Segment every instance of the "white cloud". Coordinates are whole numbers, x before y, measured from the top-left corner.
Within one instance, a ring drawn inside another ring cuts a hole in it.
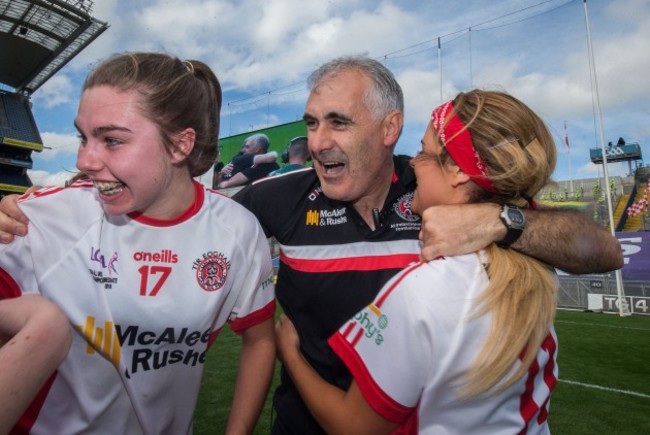
[[[604,105],[620,106],[630,103],[644,101],[647,105],[648,97],[648,83],[647,72],[650,68],[650,58],[647,54],[647,43],[650,39],[650,13],[645,18],[645,22],[633,33],[628,33],[617,38],[603,39],[595,49],[596,63],[601,100]]]
[[[48,173],[47,171],[37,170],[28,170],[28,175],[33,184],[39,186],[64,186],[66,181],[70,179],[73,175],[73,173],[64,171],[55,173]]]
[[[59,74],[54,76],[43,84],[34,95],[33,100],[34,104],[37,104],[49,109],[64,104],[72,104],[79,93],[78,85],[73,83],[67,75],[63,74]]]
[[[587,59],[583,5],[575,2],[553,2],[543,5],[533,0],[456,3],[352,0],[266,0],[143,0],[136,2],[105,0],[96,3],[93,15],[111,27],[34,95],[35,102],[43,107],[72,103],[78,96],[82,77],[96,61],[112,53],[127,50],[148,50],[165,51],[183,58],[199,58],[212,66],[220,79],[225,93],[221,133],[240,128],[267,126],[269,122],[290,122],[301,116],[306,96],[304,81],[308,73],[323,62],[341,54],[366,54],[375,58],[390,54],[385,63],[394,71],[404,89],[406,105],[406,138],[416,146],[432,107],[440,101],[439,67],[443,72],[443,100],[472,85],[507,90],[522,99],[545,118],[558,138],[562,136],[562,122],[568,119],[577,174],[588,157],[588,149],[598,142],[595,130],[593,99]],[[649,142],[650,92],[644,73],[650,68],[650,52],[645,46],[650,38],[650,4],[645,0],[614,0],[607,2],[589,2],[596,63],[606,136],[622,136],[642,143]],[[62,134],[61,143],[44,133],[44,142],[54,148],[41,156],[70,156],[76,149],[76,140],[70,141]],[[438,65],[436,38],[444,35],[442,65]],[[491,20],[510,12],[526,9],[522,14]],[[228,104],[249,97],[258,103]],[[37,120],[51,132],[57,128]]]
[[[52,160],[61,156],[61,154],[76,155],[79,144],[79,139],[76,135],[68,134],[63,134],[48,132],[43,132],[41,136],[45,149],[39,155],[40,158],[44,160]]]
[[[259,13],[251,13],[254,21],[247,24],[247,29],[253,37],[252,41],[256,46],[255,50],[269,52],[283,49],[294,40],[299,40],[303,30],[311,24],[327,18],[328,3],[320,1],[312,1],[305,4],[305,0],[272,0],[256,4],[261,8]]]
[[[410,69],[398,74],[396,78],[401,85],[403,90],[405,103],[405,115],[411,121],[425,125],[429,120],[432,109],[441,102],[439,97],[440,93],[440,80],[437,72],[431,72],[414,69]]]
[[[206,1],[190,0],[172,2],[164,1],[156,2],[137,11],[131,17],[131,27],[130,32],[136,35],[137,39],[129,44],[133,49],[142,50],[163,50],[187,58],[213,59],[216,53],[222,53],[224,42],[231,40],[229,33],[238,28],[240,19],[233,4],[223,1]]]
[[[648,14],[650,11],[650,4],[648,4],[647,0],[616,0],[605,3],[605,11],[610,18],[621,24],[633,24],[648,25]]]

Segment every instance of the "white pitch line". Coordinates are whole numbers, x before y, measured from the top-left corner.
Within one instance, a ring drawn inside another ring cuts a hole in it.
[[[575,381],[567,380],[563,379],[559,379],[559,381],[565,383],[584,387],[589,388],[618,393],[640,397],[645,398],[649,398],[650,400],[650,395],[638,392],[618,389],[601,386],[592,384],[588,384]]]
[[[650,329],[624,326],[614,325],[608,325],[592,323],[581,322],[562,320],[557,320],[556,318],[555,323],[565,323],[581,325],[593,326],[606,327],[618,329],[640,330],[643,331],[650,331]]]

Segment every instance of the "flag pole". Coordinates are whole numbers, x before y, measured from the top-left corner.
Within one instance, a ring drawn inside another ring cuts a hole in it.
[[[604,133],[598,86],[595,67],[595,62],[592,44],[587,4],[587,0],[583,0],[587,35],[588,45],[588,51],[592,82],[592,88],[595,95],[597,114],[597,122],[599,130],[599,135],[603,161],[603,168],[605,180],[606,197],[607,201],[610,227],[611,234],[615,237],[615,230],[613,216],[609,179],[607,164],[607,155],[605,147]],[[630,315],[625,298],[623,287],[621,268],[615,271],[619,308],[619,316]]]
[[[440,103],[444,102],[443,101],[443,78],[442,71],[441,50],[441,41],[439,36],[438,39],[438,55],[439,77],[439,83],[440,99]]]
[[[470,79],[470,89],[474,88],[473,87],[473,74],[472,53],[472,39],[471,28],[470,26],[468,30],[469,50],[469,59]]]
[[[570,148],[567,129],[567,123],[565,119],[564,125],[565,141],[567,158],[568,162],[569,172],[570,188],[570,192],[573,197],[574,194],[574,182],[572,174],[572,168],[570,154]]]

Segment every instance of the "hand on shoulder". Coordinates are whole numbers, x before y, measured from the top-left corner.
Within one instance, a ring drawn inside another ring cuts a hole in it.
[[[12,242],[15,236],[24,236],[27,232],[27,225],[28,221],[25,215],[20,210],[17,203],[19,195],[15,194],[11,194],[3,197],[0,201],[0,243],[7,244]],[[34,188],[30,188],[30,190],[37,190]]]
[[[491,203],[438,205],[427,208],[422,214],[422,225],[420,237],[424,244],[421,254],[421,261],[429,261],[442,256],[450,256],[466,254],[477,251],[486,247],[491,243],[502,239],[505,235],[505,228],[499,218],[499,205]]]

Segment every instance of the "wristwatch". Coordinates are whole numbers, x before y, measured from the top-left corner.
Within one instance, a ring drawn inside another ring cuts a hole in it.
[[[506,226],[507,232],[505,236],[501,241],[497,242],[497,245],[502,248],[507,248],[520,237],[525,227],[525,217],[522,211],[514,205],[506,204],[501,205],[501,211],[499,216],[504,225]]]

